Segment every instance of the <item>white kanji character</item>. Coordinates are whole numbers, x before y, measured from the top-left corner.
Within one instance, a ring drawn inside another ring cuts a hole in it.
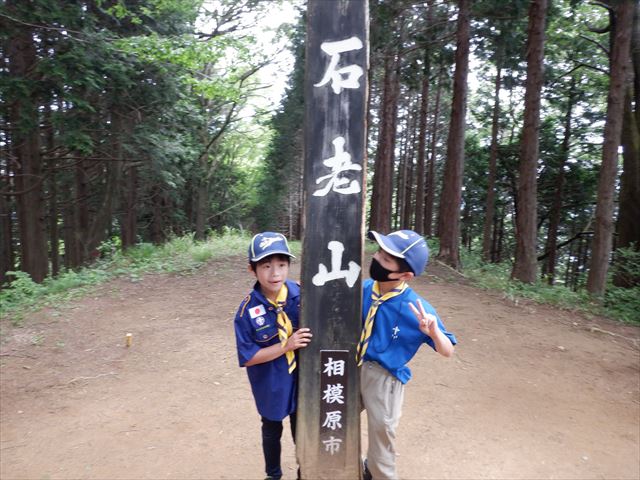
[[[331,404],[335,403],[344,404],[343,385],[339,383],[334,385],[328,384],[324,392],[324,397],[321,399],[327,401],[325,402]]]
[[[326,180],[328,180],[325,186],[312,194],[315,196],[326,196],[330,190],[342,194],[352,194],[361,192],[360,183],[356,180],[349,181],[348,179],[340,177],[342,173],[350,170],[355,171],[362,171],[362,165],[351,163],[351,155],[344,151],[345,137],[339,136],[332,141],[335,153],[333,157],[323,160],[323,164],[330,168],[332,173],[318,178],[315,183],[318,184]]]
[[[340,54],[349,51],[358,50],[363,48],[363,44],[361,40],[355,36],[344,40],[332,42],[323,42],[320,49],[331,56],[329,65],[322,80],[313,86],[320,87],[332,80],[332,89],[335,94],[339,94],[343,88],[360,88],[359,79],[364,73],[363,68],[357,65],[351,65],[338,69],[337,68],[340,58]]]
[[[332,455],[339,452],[342,441],[342,439],[336,438],[332,436],[327,440],[323,440],[323,444],[325,445],[325,451],[330,453]]]
[[[336,411],[326,412],[325,420],[322,426],[330,429],[335,430],[342,427],[341,421],[342,417],[342,411]]]
[[[331,252],[331,272],[329,272],[324,264],[319,264],[319,270],[312,279],[312,283],[317,286],[322,286],[329,281],[344,278],[349,287],[353,287],[358,278],[361,268],[356,262],[350,260],[347,270],[341,270],[342,260],[342,256],[345,248],[341,242],[331,240],[328,244],[328,248]]]
[[[323,373],[327,374],[330,378],[332,375],[339,376],[344,376],[345,366],[345,360],[338,360],[334,361],[330,356],[328,362],[324,364],[324,368]]]

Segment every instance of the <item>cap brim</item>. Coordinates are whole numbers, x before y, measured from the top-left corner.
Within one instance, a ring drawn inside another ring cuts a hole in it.
[[[386,236],[374,231],[368,231],[368,238],[376,241],[384,251],[395,257],[403,259],[405,258],[405,255],[398,250],[393,243],[391,239]]]
[[[295,259],[296,257],[290,253],[285,251],[268,251],[270,252],[266,252],[261,255],[254,257],[253,257],[249,260],[252,262],[256,262],[261,260],[269,256],[276,255],[283,255],[288,256]]]

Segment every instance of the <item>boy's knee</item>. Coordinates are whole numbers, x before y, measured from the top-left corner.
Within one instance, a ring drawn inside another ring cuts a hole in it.
[[[262,429],[263,437],[268,438],[281,438],[282,433],[283,429],[282,421],[274,421],[267,419],[263,417],[262,420]]]

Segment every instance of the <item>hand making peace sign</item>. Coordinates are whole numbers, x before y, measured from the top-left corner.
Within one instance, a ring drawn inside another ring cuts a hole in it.
[[[416,304],[418,305],[419,309],[415,307],[412,303],[409,303],[410,308],[416,317],[419,323],[419,329],[425,334],[433,338],[437,333],[439,329],[437,319],[435,315],[426,313],[421,301],[417,299]]]

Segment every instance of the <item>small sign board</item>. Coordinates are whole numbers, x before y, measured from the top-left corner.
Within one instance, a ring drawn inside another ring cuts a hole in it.
[[[349,350],[321,350],[320,355],[321,362],[320,383],[322,395],[320,410],[320,446],[321,456],[341,467],[346,465],[345,447],[346,437],[347,406],[348,396],[347,381],[349,374],[349,367],[354,365],[349,358]]]

